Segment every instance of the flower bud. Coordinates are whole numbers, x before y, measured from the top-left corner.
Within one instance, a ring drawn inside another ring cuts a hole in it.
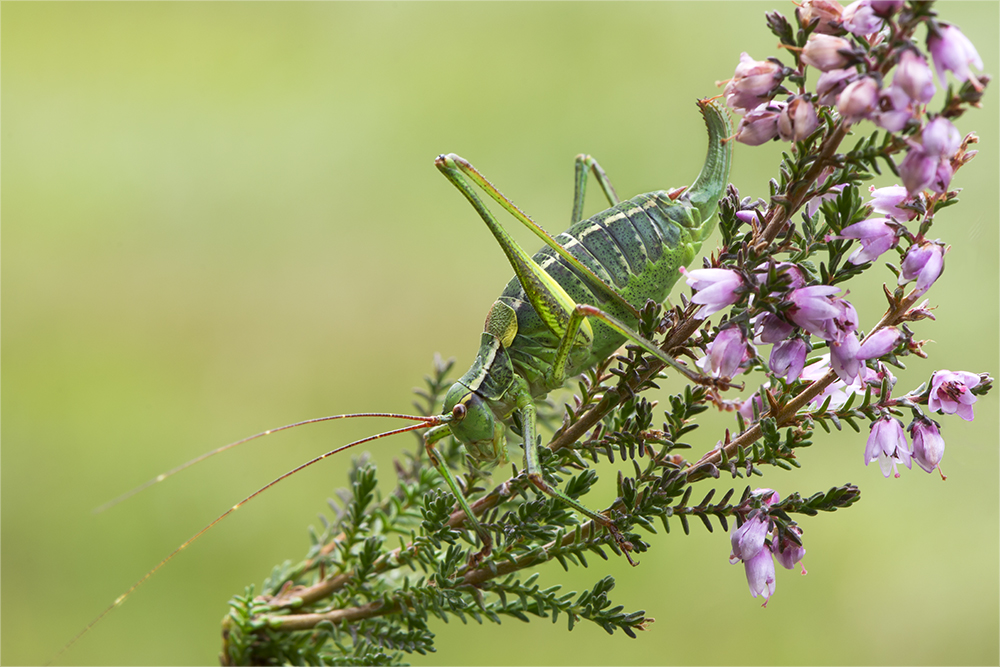
[[[814,32],[809,37],[806,44],[801,53],[801,57],[803,62],[824,72],[837,69],[841,69],[854,62],[853,47],[848,39],[825,34],[819,34]]]
[[[842,25],[848,32],[860,36],[868,35],[876,32],[883,27],[884,21],[875,12],[871,5],[869,0],[858,0],[845,8],[842,15]]]
[[[901,55],[893,79],[893,85],[901,89],[914,101],[926,104],[931,100],[935,92],[935,87],[933,81],[933,75],[925,59],[918,52],[907,49]]]
[[[976,49],[969,39],[954,25],[938,24],[938,31],[928,30],[927,47],[933,58],[942,88],[947,88],[944,71],[952,71],[958,81],[970,81],[978,92],[984,88],[971,72],[969,66],[974,65],[982,72],[983,63]]]
[[[909,425],[908,430],[913,441],[913,457],[921,468],[930,473],[938,467],[943,456],[945,443],[940,434],[939,427],[937,423],[921,415]]]
[[[778,118],[786,106],[784,102],[772,102],[762,104],[747,113],[740,122],[735,137],[736,141],[753,146],[760,145],[778,136]]]
[[[921,147],[912,147],[900,164],[898,170],[906,190],[913,196],[927,188],[934,181],[941,158],[935,156],[929,156]]]
[[[943,158],[939,164],[934,177],[928,187],[935,192],[939,193],[943,193],[947,191],[954,172],[949,160]]]
[[[836,0],[804,0],[801,4],[799,12],[800,21],[803,26],[807,26],[812,21],[818,18],[819,22],[813,32],[830,35],[831,34],[842,34],[843,31],[840,26],[844,9]]]
[[[854,68],[836,69],[825,72],[820,75],[817,81],[816,88],[816,93],[818,96],[818,102],[822,105],[832,105],[836,103],[841,93],[848,84],[857,78],[858,74]]]
[[[819,123],[816,111],[811,102],[801,97],[794,97],[780,113],[778,119],[778,134],[781,139],[787,141],[801,141],[811,135],[818,127]]]
[[[894,220],[905,221],[911,220],[917,216],[917,211],[910,208],[901,208],[901,205],[910,200],[908,192],[903,186],[895,185],[876,189],[873,185],[869,188],[872,199],[871,203],[874,212],[888,216]]]
[[[769,368],[777,377],[782,378],[789,384],[797,380],[803,371],[808,350],[806,342],[798,336],[774,345],[769,360]]]
[[[724,95],[729,106],[737,111],[745,111],[753,109],[768,101],[766,95],[771,91],[783,80],[783,67],[779,64],[769,60],[761,61],[755,61],[744,51],[740,57],[740,63],[736,68],[734,75],[724,89]]]
[[[797,325],[810,333],[826,338],[833,327],[833,319],[841,314],[841,309],[830,299],[830,295],[840,292],[840,288],[826,285],[816,285],[793,290],[789,296],[792,307],[788,309],[787,316]]]
[[[912,280],[916,279],[916,290],[919,295],[925,292],[936,280],[943,270],[943,259],[944,249],[939,243],[925,242],[919,245],[913,244],[907,251],[901,264],[901,272],[899,277],[898,284],[903,285]]]
[[[855,357],[860,360],[866,360],[881,357],[891,352],[895,347],[902,334],[894,327],[886,327],[871,335],[861,346]]]
[[[874,260],[897,244],[896,230],[887,223],[891,221],[887,218],[872,218],[854,224],[844,228],[838,238],[858,239],[861,245],[847,260],[851,263],[857,265],[866,263]]]
[[[878,83],[872,77],[864,77],[847,85],[838,98],[837,108],[844,120],[850,123],[855,123],[872,115],[878,105],[879,95]]]
[[[856,333],[849,331],[838,340],[828,340],[830,351],[830,359],[832,367],[840,379],[849,384],[855,381],[858,376],[862,363],[857,357],[860,345]]]
[[[775,560],[784,567],[789,570],[793,569],[795,565],[801,561],[806,552],[805,548],[786,533],[778,540],[774,552]],[[789,532],[794,532],[796,536],[801,536],[801,530],[794,526],[789,526]],[[804,567],[801,573],[805,574]]]
[[[706,357],[699,361],[698,366],[715,377],[733,378],[743,363],[755,355],[753,347],[746,339],[738,326],[733,326],[719,332],[715,339],[708,345]]]
[[[951,158],[961,145],[961,135],[951,122],[942,116],[938,116],[924,127],[921,137],[922,148],[928,155]]]
[[[888,18],[900,10],[904,4],[904,0],[870,0],[870,4],[875,14],[883,18]]]

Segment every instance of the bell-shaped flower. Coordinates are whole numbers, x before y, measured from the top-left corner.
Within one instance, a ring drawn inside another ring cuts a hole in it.
[[[884,21],[875,12],[871,5],[870,0],[859,0],[845,7],[842,16],[843,27],[850,33],[860,36],[868,35],[878,31],[884,26]]]
[[[912,199],[904,186],[894,185],[876,189],[873,185],[869,188],[872,199],[870,203],[874,212],[890,217],[898,221],[908,221],[914,219],[918,212],[911,208],[900,207]]]
[[[731,535],[731,546],[732,550],[729,560],[733,565],[740,560],[747,560],[753,558],[763,549],[768,530],[768,520],[759,516],[749,518],[739,527],[734,529]]]
[[[976,90],[982,90],[983,86],[975,77],[970,70],[970,65],[974,65],[978,70],[983,71],[983,63],[974,45],[957,27],[952,25],[938,24],[938,31],[928,30],[927,45],[933,59],[942,88],[947,87],[944,71],[952,71],[958,81],[971,81]]]
[[[780,113],[778,119],[778,135],[782,140],[795,142],[804,140],[812,134],[819,126],[819,122],[815,108],[811,102],[801,97],[794,97]]]
[[[902,334],[894,327],[886,327],[879,330],[873,334],[863,343],[855,356],[860,360],[865,360],[882,357],[893,350]]]
[[[858,72],[853,68],[837,69],[824,72],[819,77],[816,84],[816,93],[818,97],[818,101],[821,105],[828,106],[836,103],[842,91],[853,81],[858,77]]]
[[[885,252],[896,246],[898,241],[895,230],[890,224],[890,218],[872,218],[851,225],[843,229],[838,238],[858,239],[861,246],[847,259],[851,263],[857,265],[873,261]]]
[[[842,34],[841,22],[844,9],[836,0],[803,0],[799,8],[801,24],[806,27],[811,21],[818,19],[818,23],[814,31],[815,33],[830,34]]]
[[[928,154],[919,147],[912,147],[899,165],[899,174],[907,190],[911,195],[915,195],[925,189],[934,181],[940,161],[940,157]]]
[[[898,64],[893,79],[893,86],[902,90],[911,100],[923,104],[929,103],[935,92],[935,86],[933,82],[933,74],[925,58],[914,50],[908,49],[903,51],[899,58]]]
[[[808,350],[808,345],[802,338],[797,337],[777,343],[772,349],[769,361],[769,368],[777,377],[782,378],[789,384],[797,380],[803,371]]]
[[[840,291],[840,288],[827,285],[817,285],[793,290],[789,296],[789,300],[792,305],[787,312],[787,316],[797,325],[808,332],[826,339],[832,329],[833,319],[841,314],[841,310],[833,301],[830,296]]]
[[[741,329],[737,326],[732,326],[719,332],[715,339],[707,347],[707,353],[705,357],[697,362],[697,366],[714,377],[733,378],[744,362],[754,357],[756,353],[751,343],[747,341]]]
[[[951,158],[961,145],[961,136],[959,132],[950,121],[942,116],[938,116],[927,124],[924,128],[921,135],[921,142],[924,152],[930,155],[945,158]]]
[[[957,414],[966,421],[972,421],[974,417],[972,405],[978,400],[971,390],[981,382],[981,377],[973,373],[961,371],[953,372],[946,370],[939,370],[932,375],[930,392],[928,399],[928,409],[932,411],[940,411],[944,414]]]
[[[828,341],[830,352],[831,365],[840,379],[849,384],[857,378],[862,364],[857,356],[860,345],[856,333],[852,331],[846,333],[838,340]]]
[[[879,87],[877,81],[870,77],[864,77],[847,85],[838,98],[837,108],[844,120],[850,123],[854,123],[872,116],[878,107],[879,99]]]
[[[801,562],[807,550],[788,533],[791,532],[797,536],[801,536],[801,530],[796,526],[789,526],[789,530],[784,533],[781,538],[773,541],[774,545],[773,549],[775,560],[784,567],[790,570],[794,568],[796,564]],[[806,573],[803,566],[802,573]]]
[[[916,290],[919,295],[925,292],[937,279],[943,271],[943,263],[944,247],[937,243],[931,242],[911,245],[903,258],[898,284],[903,285],[912,280],[916,279]]]
[[[774,90],[782,80],[784,69],[782,65],[772,60],[756,61],[745,52],[740,55],[740,64],[736,67],[733,78],[727,83],[723,93],[729,106],[735,110],[742,112],[750,110],[768,101],[767,94]]]
[[[872,424],[864,455],[866,466],[872,462],[877,461],[884,476],[888,478],[892,474],[898,478],[897,463],[901,463],[908,468],[912,467],[911,455],[902,425],[898,420],[890,416],[883,416]]]
[[[764,606],[766,607],[769,598],[775,593],[776,581],[774,564],[770,546],[766,545],[753,557],[744,561],[745,572],[752,597],[764,596]]]
[[[844,68],[854,62],[856,58],[853,54],[853,47],[850,41],[840,37],[814,32],[809,37],[801,53],[801,58],[803,62],[824,72]]]
[[[689,270],[682,269],[687,285],[693,288],[696,293],[692,299],[693,303],[704,305],[696,315],[696,319],[704,319],[725,307],[736,303],[741,297],[740,289],[743,285],[743,280],[739,273],[728,269],[712,268]]]
[[[882,90],[879,94],[876,111],[870,116],[875,124],[891,132],[897,132],[903,129],[914,115],[910,97],[901,89],[894,85]]]
[[[913,441],[913,457],[921,468],[930,473],[939,466],[946,445],[940,434],[939,425],[932,420],[920,415],[907,427]]]
[[[778,118],[787,105],[783,102],[773,102],[762,104],[750,111],[741,119],[734,137],[736,141],[752,146],[760,145],[778,136]]]

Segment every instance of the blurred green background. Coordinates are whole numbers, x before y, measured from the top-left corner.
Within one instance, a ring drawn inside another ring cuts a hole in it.
[[[569,224],[573,155],[588,151],[600,160],[623,195],[688,184],[700,168],[706,137],[693,101],[716,93],[745,50],[758,59],[778,54],[762,14],[780,3],[671,3],[2,4],[2,650],[3,664],[43,662],[170,550],[250,491],[309,457],[385,426],[363,421],[308,427],[253,443],[205,463],[99,516],[91,508],[203,451],[269,427],[324,414],[367,410],[406,411],[434,352],[456,357],[459,375],[475,355],[484,315],[512,272],[474,211],[432,166],[436,154],[454,151],[471,160],[510,197],[554,233]],[[998,396],[978,402],[974,423],[944,417],[946,482],[915,469],[889,481],[861,463],[866,434],[819,436],[795,474],[769,470],[752,485],[810,493],[852,481],[863,488],[862,502],[845,512],[803,520],[809,577],[780,569],[776,594],[766,611],[748,593],[742,568],[728,565],[729,542],[722,530],[652,536],[654,548],[633,570],[620,558],[566,576],[556,564],[543,569],[542,583],[582,588],[610,571],[618,578],[614,601],[658,620],[635,641],[588,625],[507,622],[502,626],[439,625],[439,653],[413,659],[417,664],[995,664],[998,660]],[[347,458],[310,469],[252,503],[176,559],[59,661],[80,664],[194,664],[215,662],[227,600],[285,559],[299,560],[309,544],[306,529],[344,478]],[[941,368],[998,373],[998,103],[991,87],[980,110],[959,119],[959,130],[979,132],[981,155],[955,178],[964,201],[941,215],[934,231],[953,246],[943,278],[929,294],[939,320],[916,325],[932,356],[899,374],[903,392]],[[938,8],[975,42],[990,74],[998,74],[998,4],[950,2]],[[783,144],[736,148],[732,179],[743,195],[763,196]],[[866,328],[882,313],[882,269],[850,293]],[[392,457],[414,441],[406,435],[371,447],[389,489]],[[734,420],[716,416],[693,436],[699,450],[710,448]],[[510,223],[513,233],[533,251],[538,242]]]

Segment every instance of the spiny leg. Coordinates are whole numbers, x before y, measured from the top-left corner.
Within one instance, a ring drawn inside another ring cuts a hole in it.
[[[710,386],[720,385],[719,381],[691,370],[666,353],[651,341],[645,338],[613,316],[590,304],[578,304],[573,310],[566,328],[566,333],[561,340],[546,382],[553,386],[562,384],[565,379],[567,361],[570,353],[575,344],[575,334],[586,318],[591,317],[597,318],[667,365],[677,370],[690,380],[699,384]]]
[[[516,390],[517,409],[520,413],[524,439],[525,469],[528,480],[541,492],[565,503],[607,530],[632,566],[636,565],[629,554],[633,549],[633,545],[627,541],[612,519],[585,506],[559,489],[547,483],[544,478],[538,450],[538,441],[536,433],[536,409],[526,385],[521,384]]]
[[[424,432],[424,438],[425,448],[431,462],[440,472],[465,514],[467,519],[479,537],[483,545],[479,552],[470,556],[470,567],[474,567],[492,552],[492,539],[489,533],[479,522],[469,505],[450,470],[441,458],[434,445],[449,435],[450,431],[447,425],[442,425]]]
[[[466,160],[455,154],[439,155],[434,164],[462,193],[476,209],[505,252],[532,305],[550,328],[557,336],[561,336],[565,322],[575,302],[566,294],[564,289],[556,283],[520,248],[499,223],[465,179],[469,179],[487,194],[516,219],[535,233],[570,266],[587,278],[588,285],[597,294],[638,318],[638,311],[611,286],[606,283],[501,193]],[[558,308],[562,313],[550,313],[552,300],[558,301]]]
[[[575,178],[573,207],[571,219],[572,224],[582,220],[582,215],[586,188],[589,172],[593,174],[609,202],[613,206],[618,204],[620,200],[606,173],[593,157],[588,154],[578,154],[575,159]]]

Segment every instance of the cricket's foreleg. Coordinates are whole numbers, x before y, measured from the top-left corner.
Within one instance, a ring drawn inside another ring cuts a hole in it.
[[[525,392],[518,398],[518,409],[521,416],[524,439],[525,469],[529,481],[541,492],[549,496],[560,500],[606,529],[633,566],[637,564],[630,556],[633,546],[624,536],[614,523],[612,519],[601,513],[592,510],[545,481],[539,456],[536,429],[536,410],[529,394]]]
[[[464,511],[467,520],[475,531],[483,545],[479,552],[470,556],[470,566],[474,567],[492,552],[492,539],[489,533],[479,522],[469,505],[457,482],[448,467],[441,458],[434,445],[450,433],[446,424],[426,431],[424,435],[425,448],[431,462],[441,473],[460,507]]]
[[[586,188],[589,172],[593,174],[609,202],[613,206],[621,202],[606,173],[593,157],[588,154],[578,154],[575,159],[575,180],[573,206],[571,223],[574,224],[583,218],[583,208]]]

